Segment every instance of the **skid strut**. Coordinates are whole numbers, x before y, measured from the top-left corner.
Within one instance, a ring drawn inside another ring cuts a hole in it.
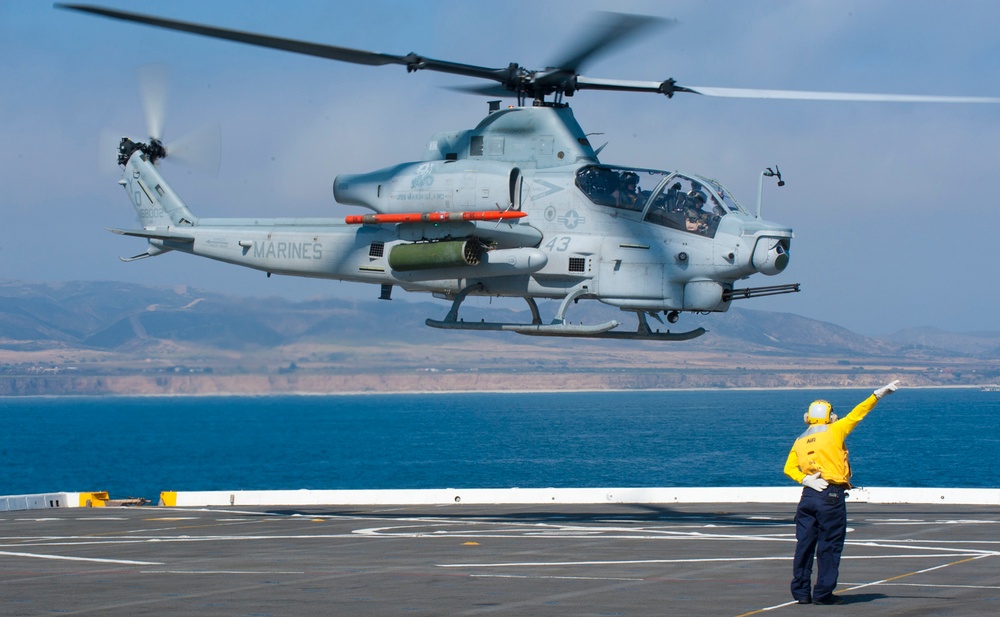
[[[565,314],[572,303],[582,297],[589,295],[590,291],[582,287],[575,289],[563,299],[552,322],[548,324],[543,324],[535,300],[528,296],[524,296],[532,315],[532,322],[528,324],[497,322],[467,322],[458,318],[459,307],[470,293],[483,290],[482,283],[476,283],[465,288],[457,294],[447,315],[443,320],[426,319],[425,323],[432,328],[489,331],[508,331],[531,336],[547,336],[674,341],[687,340],[700,336],[706,332],[703,327],[687,332],[676,333],[653,331],[649,328],[644,312],[636,311],[639,323],[636,332],[620,331],[611,331],[621,325],[616,319],[599,324],[590,325],[565,323]]]

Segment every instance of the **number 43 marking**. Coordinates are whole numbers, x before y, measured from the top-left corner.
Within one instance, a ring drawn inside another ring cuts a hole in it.
[[[555,251],[562,252],[567,251],[572,237],[566,236],[559,237],[557,236],[544,245],[549,251]]]

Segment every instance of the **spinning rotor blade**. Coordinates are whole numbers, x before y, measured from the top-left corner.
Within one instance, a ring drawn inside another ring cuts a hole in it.
[[[102,175],[120,174],[120,167],[117,162],[119,144],[124,133],[108,128],[102,128],[99,134],[97,144],[97,166],[98,172]]]
[[[557,91],[575,91],[575,80],[577,68],[595,55],[610,48],[663,21],[657,18],[604,12],[600,21],[578,47],[545,71],[529,71],[512,62],[506,68],[492,68],[427,58],[411,52],[404,56],[374,52],[271,36],[146,15],[89,5],[69,4],[57,4],[58,7],[115,19],[204,36],[334,60],[372,66],[393,64],[406,66],[408,72],[427,70],[497,81],[506,89],[505,95],[515,92],[541,96]]]
[[[600,12],[591,17],[591,31],[574,50],[566,54],[563,58],[552,63],[550,67],[566,70],[576,73],[592,56],[609,51],[613,48],[642,33],[662,24],[674,25],[677,21],[647,16],[607,12]]]
[[[941,96],[925,95],[858,93],[750,89],[691,86],[687,88],[692,92],[708,96],[734,98],[836,101],[878,102],[949,103],[1000,103],[1000,98],[990,97]]]
[[[181,136],[166,145],[167,156],[170,160],[184,164],[214,175],[218,175],[221,158],[221,126],[217,121],[199,130]]]
[[[495,69],[431,59],[411,53],[405,56],[386,54],[265,35],[210,26],[88,5],[57,4],[58,7],[151,26],[296,53],[357,64],[376,66],[391,64],[405,65],[410,72],[424,69],[467,76],[491,79],[504,82],[510,73],[509,69]]]
[[[140,66],[139,73],[140,92],[149,132],[151,153],[154,162],[168,158],[172,161],[202,170],[214,175],[218,174],[221,158],[221,127],[218,121],[210,124],[199,130],[185,134],[164,145],[164,128],[166,116],[166,103],[168,92],[168,66],[159,64]],[[105,155],[119,150],[119,144],[125,133],[113,134],[104,130],[100,142],[103,163]]]
[[[166,104],[168,85],[168,68],[164,65],[152,64],[141,67],[139,71],[140,92],[147,125],[148,134],[152,139],[163,140],[163,126],[166,113]]]
[[[734,98],[798,100],[863,102],[903,102],[926,103],[1000,103],[1000,98],[992,97],[975,97],[893,94],[833,92],[753,89],[694,86],[682,86],[670,79],[663,82],[595,79],[579,76],[576,80],[577,89],[586,89],[662,93],[669,97],[678,92],[683,92],[715,97]]]
[[[138,23],[161,28],[186,32],[198,35],[229,40],[259,46],[354,63],[370,65],[400,64],[403,57],[306,42],[245,32],[162,18],[90,5],[56,4],[57,7],[84,12],[105,17]]]
[[[504,68],[492,68],[432,59],[411,52],[404,56],[380,53],[251,33],[87,5],[57,3],[58,7],[146,25],[334,60],[372,66],[393,64],[406,66],[408,72],[427,70],[495,81],[506,91],[499,92],[497,87],[462,89],[470,92],[505,96],[531,96],[540,100],[552,93],[571,94],[580,89],[659,93],[671,97],[678,91],[715,97],[829,101],[946,103],[999,103],[1000,98],[988,97],[936,96],[771,90],[678,85],[674,79],[659,81],[635,81],[587,78],[578,74],[577,69],[594,56],[624,42],[663,20],[645,16],[605,13],[578,46],[548,68],[532,72],[513,62]]]

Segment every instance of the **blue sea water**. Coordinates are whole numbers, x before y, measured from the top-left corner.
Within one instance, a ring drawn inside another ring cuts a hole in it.
[[[843,416],[871,390],[804,391],[714,391],[416,394],[325,396],[94,398],[9,398],[0,400],[0,495],[46,492],[107,490],[113,498],[142,497],[154,500],[164,490],[343,489],[560,487],[751,486],[791,485],[781,471],[792,441],[804,429],[802,414],[811,400],[825,397]],[[880,403],[848,438],[856,486],[1000,487],[999,394],[973,390],[904,389]]]

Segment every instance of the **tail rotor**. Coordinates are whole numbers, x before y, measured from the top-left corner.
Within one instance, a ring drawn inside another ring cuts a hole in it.
[[[139,83],[142,102],[149,137],[151,141],[162,143],[167,104],[169,73],[168,66],[161,64],[150,64],[139,68]]]
[[[169,74],[169,68],[161,63],[142,66],[139,71],[140,94],[149,137],[146,143],[126,137],[113,137],[109,131],[102,134],[100,144],[102,153],[101,160],[106,161],[106,154],[111,147],[116,148],[118,165],[124,166],[135,151],[140,149],[154,164],[165,158],[214,174],[218,173],[221,156],[221,127],[216,120],[202,129],[185,134],[168,143],[164,139],[164,129],[166,122]]]

